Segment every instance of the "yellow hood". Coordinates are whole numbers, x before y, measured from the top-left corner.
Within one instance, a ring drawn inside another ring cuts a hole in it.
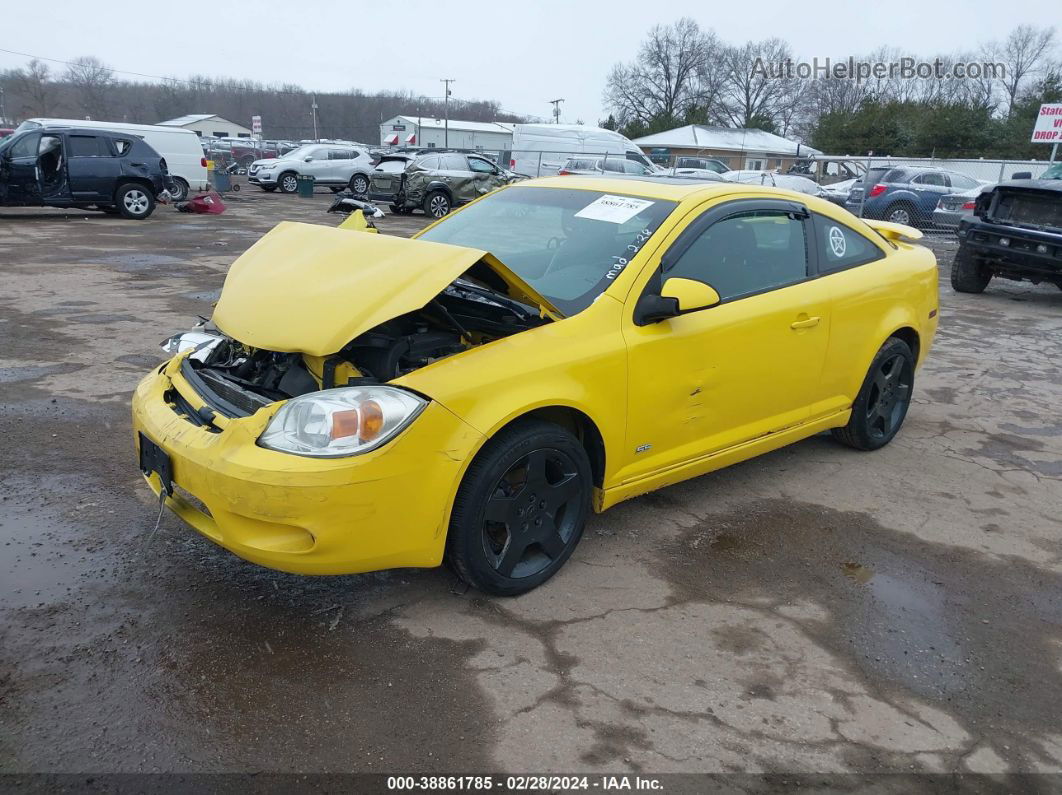
[[[232,264],[212,319],[223,333],[251,347],[280,352],[298,352],[320,357],[335,353],[358,335],[394,317],[420,309],[477,262],[484,261],[508,285],[510,297],[539,306],[541,313],[557,318],[561,315],[548,301],[486,251],[385,235],[372,235],[310,224],[281,222]]]

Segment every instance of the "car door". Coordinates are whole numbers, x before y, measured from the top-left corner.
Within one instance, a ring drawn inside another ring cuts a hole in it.
[[[3,199],[6,204],[39,204],[41,195],[38,155],[41,137],[41,132],[28,132],[10,144],[4,151],[3,160],[0,164],[0,180],[3,184],[4,195]]]
[[[440,155],[441,167],[437,177],[449,187],[455,206],[476,199],[479,194],[476,185],[476,174],[472,170],[465,155],[457,153],[444,153]]]
[[[468,162],[473,178],[474,198],[488,193],[506,182],[501,178],[500,171],[492,163],[482,158],[470,156]]]
[[[67,135],[67,158],[71,197],[76,201],[86,201],[110,199],[116,187],[116,183],[121,171],[120,165],[111,152],[110,143],[107,137],[85,131]]]
[[[335,163],[330,161],[330,154],[329,147],[321,146],[313,149],[304,157],[298,168],[298,174],[313,176],[316,182],[324,184],[334,180],[329,178],[329,173]]]
[[[808,210],[792,201],[750,199],[727,202],[702,212],[672,239],[644,289],[657,291],[666,279],[677,277],[708,283],[720,294],[721,302],[715,306],[640,327],[628,311],[623,331],[628,348],[629,370],[627,441],[621,479],[634,480],[805,422],[819,396],[820,378],[829,336],[829,302],[825,288],[810,276]],[[628,301],[636,301],[643,290],[636,289]]]

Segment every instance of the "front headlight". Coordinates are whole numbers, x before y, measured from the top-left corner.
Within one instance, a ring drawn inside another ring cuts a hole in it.
[[[274,416],[258,440],[260,446],[274,450],[312,457],[342,457],[364,453],[377,448],[395,436],[415,419],[427,404],[426,400],[409,392],[389,386],[367,386],[328,389],[294,398],[285,403]]]
[[[209,352],[222,341],[223,337],[199,331],[190,331],[176,334],[163,341],[160,346],[164,352],[174,355],[190,350],[194,350],[190,357],[204,362]]]

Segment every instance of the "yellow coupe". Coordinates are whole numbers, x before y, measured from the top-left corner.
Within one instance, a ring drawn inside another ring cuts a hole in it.
[[[490,594],[516,595],[556,574],[577,545],[589,513],[831,429],[839,441],[861,450],[879,449],[897,434],[910,404],[916,367],[924,360],[936,332],[938,303],[936,262],[914,229],[884,222],[864,222],[823,199],[777,189],[737,184],[694,184],[663,179],[556,177],[513,185],[488,194],[408,239],[299,223],[281,223],[232,264],[210,324],[166,341],[173,357],[142,380],[133,399],[133,422],[141,470],[160,499],[203,535],[251,562],[290,572],[323,575],[439,565],[445,557],[464,580]]]

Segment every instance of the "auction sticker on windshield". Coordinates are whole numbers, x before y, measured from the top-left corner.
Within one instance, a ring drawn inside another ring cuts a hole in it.
[[[621,225],[652,205],[653,201],[629,197],[605,194],[600,197],[575,214],[579,218],[604,221]]]

